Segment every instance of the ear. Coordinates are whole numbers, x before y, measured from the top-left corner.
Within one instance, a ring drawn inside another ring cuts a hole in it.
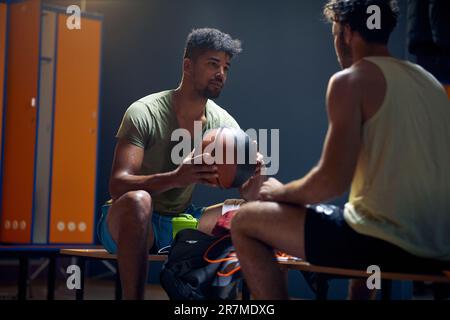
[[[183,63],[183,70],[184,74],[189,75],[191,75],[193,70],[193,61],[189,58],[184,58]]]
[[[346,24],[343,26],[344,30],[343,29],[344,40],[346,45],[350,45],[351,42],[353,37],[353,32],[351,28],[348,24]]]

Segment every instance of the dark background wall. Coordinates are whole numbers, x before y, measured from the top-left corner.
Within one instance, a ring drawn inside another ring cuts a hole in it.
[[[242,40],[244,52],[232,61],[232,66],[227,85],[217,103],[228,110],[238,121],[243,129],[252,128],[280,129],[280,168],[277,178],[285,182],[304,175],[318,160],[327,126],[325,107],[325,93],[329,77],[339,69],[333,46],[330,25],[323,22],[321,12],[325,1],[311,0],[300,1],[296,0],[269,1],[247,0],[213,0],[88,0],[86,10],[104,14],[103,52],[102,56],[101,127],[98,178],[98,206],[108,198],[108,183],[115,142],[114,136],[126,108],[134,101],[146,95],[178,86],[181,76],[182,55],[186,36],[195,27],[216,27]],[[393,56],[406,58],[406,0],[400,0],[402,14],[399,25],[392,36],[390,46]],[[199,206],[219,202],[228,197],[238,197],[236,190],[219,190],[201,186],[196,189],[194,200]],[[46,2],[64,6],[78,2],[57,0]],[[344,197],[337,202],[343,203]]]

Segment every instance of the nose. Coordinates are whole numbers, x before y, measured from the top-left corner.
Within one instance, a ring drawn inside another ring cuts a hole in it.
[[[224,67],[220,67],[216,74],[216,78],[219,78],[223,80],[225,79],[225,71]]]

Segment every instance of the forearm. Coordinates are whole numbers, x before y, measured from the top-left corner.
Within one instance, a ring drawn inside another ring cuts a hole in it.
[[[111,178],[110,187],[110,194],[113,200],[117,199],[124,194],[130,191],[139,190],[144,190],[150,193],[151,195],[161,193],[166,191],[177,187],[177,178],[174,170],[171,172],[154,174],[152,175],[140,175],[122,174]]]
[[[321,170],[319,167],[315,167],[304,177],[298,180],[293,181],[283,186],[280,191],[279,198],[283,202],[301,205],[320,203],[328,201],[341,195],[345,190],[339,182],[331,174],[327,174],[325,170]]]

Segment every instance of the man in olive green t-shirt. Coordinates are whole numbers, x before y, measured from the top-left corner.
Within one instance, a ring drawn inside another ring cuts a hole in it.
[[[116,146],[109,187],[112,201],[102,208],[102,215],[97,227],[100,240],[109,253],[117,253],[124,297],[126,299],[143,299],[148,264],[147,257],[149,251],[170,245],[172,238],[171,218],[180,213],[187,212],[199,219],[198,229],[210,234],[222,210],[222,206],[218,205],[207,208],[198,208],[190,204],[195,183],[207,183],[217,177],[217,167],[213,165],[197,164],[187,161],[177,164],[171,159],[172,148],[179,142],[171,140],[172,132],[177,129],[185,129],[194,137],[194,122],[201,121],[203,131],[224,126],[239,128],[238,123],[226,111],[210,100],[218,97],[227,78],[231,58],[241,51],[240,40],[233,40],[230,36],[215,29],[196,29],[188,36],[183,63],[183,75],[180,86],[176,89],[152,94],[136,101],[127,109],[117,134],[118,141]],[[241,197],[246,200],[254,199],[264,178],[260,173],[261,163],[259,160],[255,173],[240,189]]]

